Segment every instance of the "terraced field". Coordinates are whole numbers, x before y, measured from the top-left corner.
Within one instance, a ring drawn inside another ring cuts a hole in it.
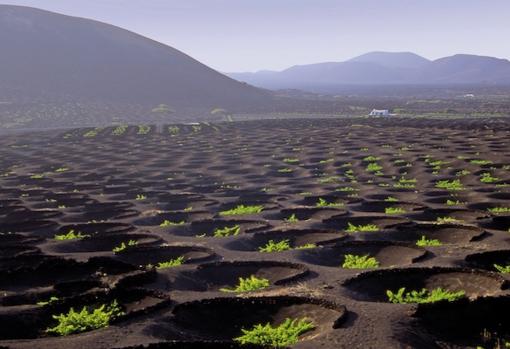
[[[510,341],[508,274],[510,270],[510,125],[504,120],[436,120],[302,119],[254,121],[211,124],[121,126],[97,129],[79,129],[17,134],[0,138],[0,347],[21,348],[255,348],[261,346],[244,344],[242,334],[260,324],[275,327],[289,320],[303,320],[295,348],[496,348]],[[99,309],[111,315],[106,321],[86,328],[67,327],[61,322],[72,309],[90,311]]]

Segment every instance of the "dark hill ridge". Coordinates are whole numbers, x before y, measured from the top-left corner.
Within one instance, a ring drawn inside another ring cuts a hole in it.
[[[27,7],[0,5],[0,93],[26,97],[104,100],[117,102],[166,103],[174,106],[213,107],[217,106],[226,107],[256,104],[270,100],[270,93],[233,80],[209,68],[183,53],[173,48],[120,28],[92,20],[67,16]]]
[[[300,89],[318,92],[330,92],[341,91],[340,86],[353,85],[446,85],[473,84],[510,85],[510,61],[491,57],[460,54],[431,61],[412,53],[406,52],[399,53],[379,52],[373,52],[352,59],[345,62],[332,62],[295,66],[279,72],[247,73],[233,73],[228,75],[236,79],[261,87],[273,89]]]

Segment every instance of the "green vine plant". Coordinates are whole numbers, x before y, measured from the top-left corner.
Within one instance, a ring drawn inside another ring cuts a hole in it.
[[[492,164],[493,162],[489,160],[479,159],[473,159],[469,161],[471,162],[469,163],[482,166]]]
[[[250,206],[242,205],[238,205],[238,206],[232,209],[219,212],[220,216],[239,215],[243,215],[256,214],[261,212],[265,208],[261,205],[254,205]]]
[[[186,224],[186,222],[184,221],[176,221],[165,220],[160,224],[160,228],[161,227],[165,228],[175,226],[180,226]]]
[[[182,265],[185,261],[185,257],[183,256],[181,256],[174,259],[172,259],[168,261],[163,262],[159,262],[156,266],[156,269],[164,269],[176,267]],[[150,269],[154,266],[151,264],[146,265],[147,269]]]
[[[509,274],[510,272],[510,265],[502,266],[503,265],[493,264],[494,268],[499,272],[503,274]]]
[[[486,328],[480,333],[481,337],[483,343],[489,346],[476,346],[476,349],[506,349],[510,348],[510,341],[506,338],[507,336],[502,337],[496,332],[491,331]]]
[[[236,236],[240,233],[241,229],[240,225],[236,225],[230,227],[218,228],[214,230],[213,235],[215,237],[223,237]]]
[[[347,229],[345,231],[348,233],[368,232],[375,232],[379,231],[379,230],[378,226],[373,224],[359,225],[355,225],[349,222],[348,225]]]
[[[401,287],[396,293],[388,289],[386,292],[388,299],[391,303],[399,304],[420,303],[433,303],[441,301],[445,301],[452,302],[465,297],[465,291],[460,291],[452,292],[441,288],[437,288],[430,291],[424,288],[419,291],[414,290],[407,292],[405,287]]]
[[[75,232],[75,230],[71,230],[66,234],[58,234],[54,236],[54,239],[58,241],[74,240],[87,238],[91,236],[88,234],[84,234],[80,232]]]
[[[129,247],[133,247],[139,244],[138,243],[136,240],[129,240],[127,243],[123,242],[118,246],[114,247],[112,251],[115,253],[120,253],[124,251]]]
[[[273,328],[269,323],[256,325],[250,329],[242,329],[242,335],[233,340],[243,345],[251,344],[258,345],[265,347],[282,348],[296,344],[299,340],[299,336],[315,328],[313,322],[306,318],[296,319],[287,318],[283,323]]]
[[[37,302],[37,305],[41,306],[45,306],[56,302],[60,300],[60,298],[55,296],[51,296],[50,298],[44,301],[41,301]]]
[[[396,215],[405,214],[406,212],[406,210],[400,207],[388,207],[386,208],[385,209],[385,213],[389,215]]]
[[[264,253],[279,252],[290,250],[291,248],[290,244],[288,239],[285,239],[278,242],[276,242],[273,240],[269,240],[265,246],[259,247],[259,251]]]
[[[290,245],[290,241],[289,239],[285,239],[278,242],[276,242],[273,240],[269,240],[266,244],[266,245],[259,247],[259,252],[269,253],[274,252],[281,252],[293,249],[300,250],[316,248],[317,246],[316,244],[312,243],[308,243],[301,245],[293,247]]]
[[[496,182],[500,180],[500,178],[492,176],[492,174],[487,172],[486,173],[482,173],[480,176],[480,182],[487,184],[490,184]]]
[[[437,182],[436,181],[435,187],[439,189],[444,189],[448,191],[457,191],[464,190],[464,187],[459,179],[456,179],[452,180],[441,180]]]
[[[493,214],[499,214],[510,213],[510,207],[495,207],[493,208],[489,208],[488,211]]]
[[[427,239],[426,236],[423,235],[416,243],[416,245],[420,247],[424,247],[431,246],[431,247],[436,246],[441,246],[442,244],[442,242],[440,240],[436,239]]]
[[[369,163],[366,168],[366,171],[369,172],[373,172],[377,173],[384,168],[378,164],[374,162],[375,163]]]
[[[67,314],[61,314],[52,316],[58,323],[56,326],[47,328],[45,332],[52,334],[56,334],[61,336],[65,336],[76,333],[102,328],[109,326],[110,322],[120,316],[124,315],[116,300],[108,305],[104,304],[96,308],[91,309],[84,307],[78,312],[71,308]]]
[[[296,250],[310,249],[318,247],[317,246],[317,245],[313,243],[309,243],[295,247]]]
[[[357,255],[347,254],[344,258],[344,263],[342,264],[342,268],[349,269],[361,269],[378,268],[380,265],[376,258],[368,255]]]
[[[250,292],[257,291],[269,287],[270,283],[268,279],[262,278],[258,278],[254,275],[244,278],[240,277],[238,285],[234,288],[221,288],[220,291],[225,292],[231,292],[235,293]]]
[[[316,207],[322,208],[325,207],[329,207],[336,208],[345,206],[345,204],[343,203],[328,202],[328,201],[322,198],[319,198],[319,200],[316,204]]]
[[[448,217],[437,217],[435,222],[434,223],[439,225],[444,224],[459,224],[463,222],[462,220],[457,219],[453,217]]]
[[[417,181],[415,178],[409,179],[406,178],[402,176],[398,181],[397,183],[393,184],[394,189],[395,188],[404,189],[414,189],[416,186]]]
[[[286,221],[284,222],[291,223],[295,223],[299,222],[299,220],[296,215],[297,214],[293,214],[284,220]]]

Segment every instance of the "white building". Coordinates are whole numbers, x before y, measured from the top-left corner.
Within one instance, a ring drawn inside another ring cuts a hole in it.
[[[369,116],[373,116],[386,117],[390,116],[389,110],[382,110],[374,109],[370,112]]]

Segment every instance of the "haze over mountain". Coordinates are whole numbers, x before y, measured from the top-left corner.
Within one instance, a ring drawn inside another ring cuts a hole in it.
[[[435,85],[480,84],[510,85],[510,61],[491,57],[460,54],[431,61],[413,53],[405,52],[398,53],[382,52],[371,52],[344,62],[332,62],[295,66],[279,72],[269,71],[264,71],[253,73],[233,73],[227,74],[233,78],[257,86],[272,89],[300,89],[318,92],[333,92],[341,86],[352,85]]]
[[[101,100],[136,103],[163,103],[175,106],[212,108],[216,106],[225,107],[256,104],[270,100],[270,93],[231,79],[211,69],[176,49],[114,26],[91,20],[67,16],[27,7],[0,5],[0,97],[8,96],[45,99],[60,98],[79,100]]]

